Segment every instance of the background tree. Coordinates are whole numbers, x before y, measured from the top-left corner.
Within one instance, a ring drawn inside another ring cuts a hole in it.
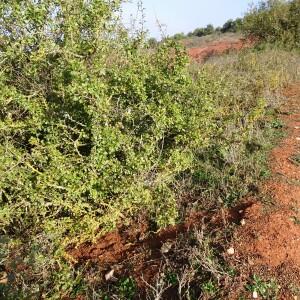
[[[156,38],[150,38],[148,41],[149,46],[152,48],[156,47],[158,44],[158,42]]]
[[[231,32],[237,32],[240,28],[242,23],[242,19],[240,18],[239,18],[235,20],[230,19],[226,22],[224,24],[221,30],[222,33]]]
[[[243,21],[242,29],[247,36],[255,37],[262,41],[274,43],[274,42],[282,44],[282,45],[299,46],[299,36],[300,20],[299,16],[300,4],[299,0],[286,1],[280,0],[269,0],[260,2],[257,6],[253,7],[246,15]]]
[[[208,24],[204,29],[204,31],[205,35],[209,35],[213,33],[214,31],[214,26],[212,24]]]

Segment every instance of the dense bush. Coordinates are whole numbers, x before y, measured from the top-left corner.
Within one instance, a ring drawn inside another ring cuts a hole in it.
[[[290,1],[282,0],[269,0],[267,1],[262,1],[256,6],[251,9],[246,15],[243,22],[243,30],[248,36],[257,38],[262,41],[274,43],[274,42],[283,44],[286,46],[293,46],[299,47],[300,43],[300,0],[294,0]]]
[[[241,18],[237,18],[236,20],[229,19],[228,21],[224,23],[223,27],[220,29],[222,33],[231,32],[236,32],[240,30],[242,25],[243,20]]]
[[[202,28],[196,28],[193,32],[193,33],[188,36],[192,36],[190,35],[195,36],[196,36],[200,37],[212,34],[215,30],[213,25],[212,24],[208,24],[206,27]]]
[[[36,230],[58,237],[66,242],[95,236],[116,226],[117,222],[127,222],[129,217],[141,210],[148,210],[159,226],[176,222],[177,212],[173,184],[176,177],[193,167],[194,152],[208,143],[212,125],[210,119],[212,114],[209,99],[204,99],[192,93],[190,80],[186,69],[187,59],[183,49],[171,42],[162,43],[155,53],[147,52],[139,38],[129,39],[126,34],[112,25],[112,13],[119,6],[108,1],[77,1],[69,2],[44,0],[37,4],[33,1],[6,1],[0,5],[1,12],[1,131],[1,224],[3,232],[22,234],[33,224],[37,224]]]
[[[69,265],[62,262],[66,246],[86,240],[90,240],[114,228],[119,223],[128,224],[133,216],[141,212],[146,213],[159,227],[174,223],[177,219],[176,186],[183,173],[191,172],[198,149],[208,146],[214,126],[212,120],[214,112],[210,97],[203,98],[195,88],[187,69],[188,60],[183,49],[169,40],[160,44],[155,51],[149,51],[143,39],[143,33],[130,37],[117,22],[118,1],[95,0],[89,1],[53,1],[13,0],[0,3],[0,51],[1,55],[0,84],[0,209],[1,242],[0,267],[13,261],[22,261],[31,270],[26,279],[30,287],[9,288],[4,297],[18,298],[17,293],[25,289],[23,297],[38,296],[44,289],[60,298],[66,289],[71,291],[77,280],[70,280]],[[11,286],[19,285],[18,274]]]

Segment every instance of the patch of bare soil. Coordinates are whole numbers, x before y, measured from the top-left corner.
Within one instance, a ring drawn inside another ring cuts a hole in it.
[[[219,41],[214,43],[208,44],[208,45],[204,47],[190,48],[188,51],[189,56],[196,60],[198,62],[203,62],[209,58],[210,57],[216,55],[220,55],[227,52],[232,51],[239,51],[245,48],[251,47],[254,43],[248,40],[242,39],[238,39],[235,41]]]
[[[114,270],[114,275],[118,277],[126,275],[134,278],[140,288],[143,288],[146,283],[151,283],[161,268],[161,264],[163,260],[163,255],[170,251],[172,247],[172,242],[176,241],[177,237],[181,234],[187,233],[191,230],[201,225],[203,220],[203,215],[199,213],[191,216],[183,223],[175,226],[170,226],[158,232],[152,232],[148,222],[145,220],[137,220],[136,225],[132,225],[128,228],[124,228],[120,227],[116,230],[106,235],[100,239],[94,244],[86,244],[82,245],[78,248],[70,250],[69,254],[79,263],[91,261],[102,267],[103,275],[110,270]]]
[[[188,237],[190,233],[205,226],[211,228],[211,230],[220,231],[228,224],[233,223],[239,224],[244,217],[244,211],[254,203],[248,201],[247,203],[242,203],[236,207],[230,210],[222,210],[218,212],[205,213],[201,212],[191,213],[183,223],[174,226],[170,226],[157,232],[151,231],[151,227],[145,218],[139,218],[136,222],[125,228],[121,226],[116,230],[102,237],[95,243],[86,243],[81,245],[77,248],[70,249],[69,254],[75,262],[75,265],[84,265],[88,263],[95,266],[103,281],[105,281],[105,275],[113,270],[114,278],[133,277],[139,289],[140,294],[143,294],[148,285],[153,283],[162,269],[168,257],[173,255],[173,249],[176,248],[176,243],[181,239],[188,241]],[[188,262],[178,262],[183,265]]]
[[[270,158],[270,164],[272,172],[272,178],[262,186],[262,194],[270,198],[273,206],[269,207],[259,203],[259,198],[255,204],[247,209],[245,213],[245,226],[241,226],[235,234],[235,243],[236,255],[232,260],[232,264],[238,264],[242,274],[244,274],[245,279],[254,274],[259,274],[266,278],[275,278],[281,286],[282,294],[280,299],[297,299],[295,295],[291,295],[289,291],[292,287],[295,289],[300,287],[300,165],[297,160],[300,148],[300,85],[295,84],[284,91],[284,93],[288,98],[288,100],[281,110],[281,118],[286,127],[287,135],[277,147],[272,152]]]

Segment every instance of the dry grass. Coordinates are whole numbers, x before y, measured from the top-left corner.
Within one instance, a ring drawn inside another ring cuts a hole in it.
[[[242,38],[242,35],[238,33],[215,33],[210,35],[201,37],[195,37],[187,38],[181,41],[180,41],[184,46],[188,48],[201,47],[207,47],[208,45],[217,43],[222,42],[235,42],[241,38]]]

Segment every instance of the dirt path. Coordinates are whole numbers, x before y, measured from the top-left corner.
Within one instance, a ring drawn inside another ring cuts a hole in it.
[[[261,198],[254,204],[245,211],[245,225],[240,227],[235,236],[235,243],[236,255],[232,260],[233,264],[238,264],[239,268],[242,272],[241,281],[245,280],[254,274],[259,275],[263,278],[275,278],[281,287],[281,299],[300,299],[300,212],[300,84],[295,84],[286,89],[284,93],[288,100],[283,107],[281,111],[281,119],[284,123],[287,131],[287,135],[283,140],[271,153],[270,162],[272,173],[271,179],[261,186]],[[294,295],[290,294],[294,289]]]

